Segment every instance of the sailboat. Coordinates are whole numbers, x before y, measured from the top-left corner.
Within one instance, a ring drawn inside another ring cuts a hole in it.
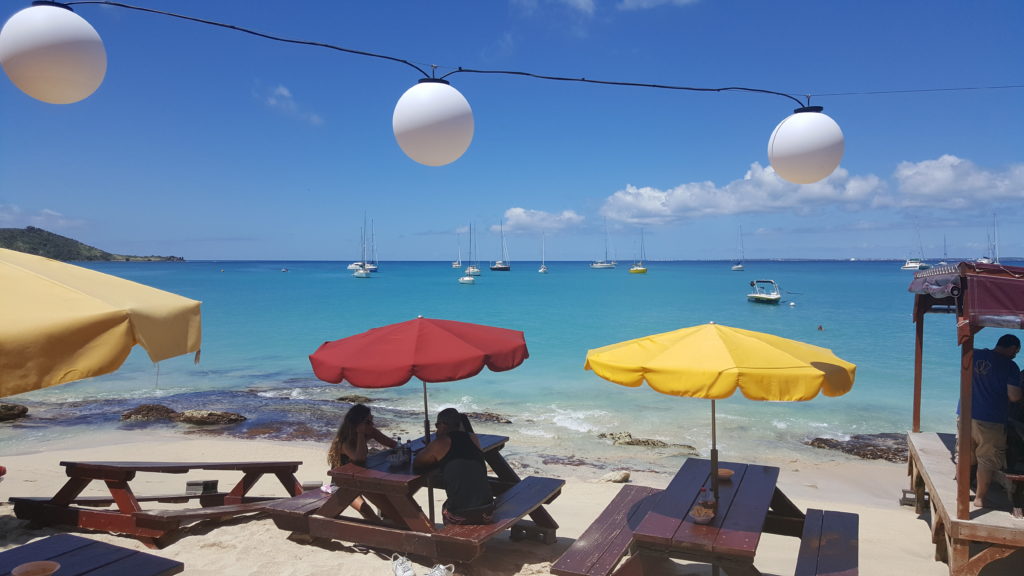
[[[372,219],[370,222],[370,234],[369,249],[368,251],[372,259],[368,262],[364,254],[364,268],[371,272],[377,272],[379,268],[376,249],[374,231],[374,223]]]
[[[943,256],[942,260],[937,264],[940,266],[944,266],[948,265],[947,258],[947,250],[946,237],[944,234],[943,239]]]
[[[922,257],[918,258],[909,257],[901,268],[903,270],[911,270],[915,271],[920,270],[926,270],[932,267],[929,264],[925,262],[923,256],[923,245],[921,241],[920,231],[918,227],[914,226],[917,228],[917,233],[919,244],[919,251]]]
[[[451,262],[451,268],[457,269],[462,267],[461,254],[461,242],[457,240],[458,250],[458,255],[457,260]]]
[[[634,263],[627,271],[631,274],[646,274],[648,270],[644,262],[645,260],[645,253],[644,232],[641,228],[640,256],[639,260]]]
[[[545,262],[545,237],[542,233],[542,253],[541,264],[538,269],[538,273],[544,274],[548,273],[548,267]]]
[[[605,220],[605,231],[604,254],[604,259],[595,261],[590,264],[591,269],[614,269],[616,266],[616,262],[608,260],[608,242],[607,223]]]
[[[993,232],[994,236],[987,234],[988,254],[977,259],[975,262],[985,264],[1000,264],[998,253],[998,232],[996,216],[997,215],[993,214]]]
[[[503,224],[499,221],[499,225],[501,248],[501,257],[490,266],[490,271],[510,271],[511,268],[506,245],[503,233]]]
[[[740,225],[739,232],[739,236],[740,258],[731,268],[732,271],[744,271],[744,261],[745,257],[744,253],[742,228]]]
[[[365,230],[365,225],[361,230],[362,250],[361,259],[358,267],[354,269],[353,276],[356,278],[371,278],[371,271],[366,266],[366,253]]]
[[[469,249],[469,264],[464,271],[464,276],[459,279],[459,282],[465,284],[471,284],[475,281],[473,277],[480,275],[480,270],[473,258],[475,243],[475,236],[472,223],[470,225],[469,232],[470,236]]]

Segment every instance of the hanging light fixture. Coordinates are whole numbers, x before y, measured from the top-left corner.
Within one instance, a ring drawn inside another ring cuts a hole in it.
[[[844,139],[841,129],[835,121],[822,112],[823,108],[819,106],[807,106],[794,110],[794,113],[778,124],[771,135],[768,145],[768,155],[770,163],[777,175],[788,181],[799,184],[808,184],[820,181],[828,176],[838,167],[844,152]]]
[[[405,154],[416,162],[430,166],[442,166],[453,162],[461,157],[469,147],[474,133],[474,121],[470,105],[463,95],[443,79],[423,78],[401,96],[395,107],[393,115],[393,131],[397,142]]]
[[[105,76],[107,61],[103,43],[95,29],[67,6],[55,2],[35,1],[33,5],[14,14],[0,30],[0,63],[11,80],[21,91],[34,98],[51,104],[67,104],[80,101],[92,94],[101,84]]]

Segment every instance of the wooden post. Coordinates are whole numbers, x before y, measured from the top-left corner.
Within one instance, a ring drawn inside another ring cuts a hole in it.
[[[915,329],[915,351],[913,401],[913,422],[912,431],[917,434],[921,431],[920,427],[922,392],[923,341],[924,331],[924,320],[925,314],[919,311],[916,305],[914,313]],[[920,295],[915,298],[921,299]]]
[[[960,414],[958,419],[957,442],[957,499],[957,518],[963,520],[968,519],[970,510],[970,494],[972,447],[971,435],[972,425],[972,385],[974,334],[970,332],[961,345],[960,400]]]

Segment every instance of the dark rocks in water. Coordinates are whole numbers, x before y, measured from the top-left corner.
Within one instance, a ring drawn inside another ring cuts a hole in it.
[[[205,410],[188,410],[178,413],[174,418],[175,421],[196,425],[218,425],[239,423],[247,419],[243,416],[236,413]]]
[[[25,406],[17,404],[4,403],[0,403],[0,421],[7,421],[25,417],[28,413],[28,408]]]
[[[512,421],[501,415],[489,412],[470,412],[465,414],[470,420],[494,423],[507,424],[511,424]]]
[[[891,462],[906,462],[908,458],[908,448],[906,435],[901,433],[882,433],[878,434],[860,434],[852,436],[847,440],[840,440],[825,438],[815,438],[805,444],[819,448],[836,450],[865,459],[884,460]]]
[[[133,409],[123,413],[120,420],[131,421],[150,421],[173,420],[178,413],[169,407],[157,404],[143,404]]]
[[[613,445],[623,445],[653,447],[661,448],[662,447],[679,447],[684,449],[684,453],[688,455],[697,455],[696,447],[680,444],[670,444],[657,439],[633,438],[630,432],[613,432],[611,433],[602,433],[598,435],[599,438],[611,440]]]
[[[353,404],[365,404],[372,403],[374,400],[368,397],[356,394],[337,397],[337,401],[350,403]]]
[[[601,469],[606,468],[606,465],[593,463],[577,457],[573,455],[567,456],[546,454],[542,456],[542,463],[545,465],[554,465],[552,464],[578,467],[587,466]]]

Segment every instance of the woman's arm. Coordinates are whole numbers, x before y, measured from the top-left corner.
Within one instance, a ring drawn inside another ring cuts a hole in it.
[[[388,437],[380,431],[374,426],[370,425],[369,433],[370,437],[385,446],[389,448],[393,448],[397,446],[397,442],[393,439]]]
[[[446,437],[442,437],[436,439],[428,444],[424,449],[417,453],[414,459],[413,464],[414,469],[418,469],[427,468],[436,464],[445,456],[450,448],[450,439]]]

